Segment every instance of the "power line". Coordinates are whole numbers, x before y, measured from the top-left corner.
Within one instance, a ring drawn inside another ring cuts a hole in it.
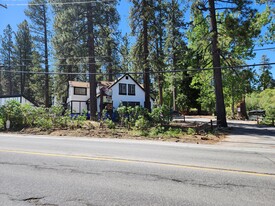
[[[275,50],[275,47],[271,47],[269,48],[265,48],[255,49],[252,51],[256,51],[269,50]]]
[[[100,1],[94,0],[90,0],[92,1],[84,1],[68,2],[47,2],[46,4],[55,5],[69,5],[80,4],[97,3],[103,4],[104,3],[112,3],[116,1],[114,0],[104,0]],[[34,3],[12,3],[10,4],[5,4],[8,6],[39,6],[44,5],[44,4]]]
[[[0,4],[0,6],[7,9],[7,5]]]
[[[145,72],[128,72],[108,73],[103,73],[95,72],[97,73],[92,73],[84,72],[86,73],[80,72],[42,72],[28,71],[24,71],[10,70],[0,69],[0,71],[4,72],[13,73],[32,74],[40,74],[59,75],[92,75],[90,74],[99,75],[107,75],[111,74],[116,75],[128,73],[126,74],[144,74]],[[186,72],[191,71],[189,72],[194,72],[210,70],[216,69],[212,67],[213,68],[194,68],[179,70],[158,71],[152,71],[146,72],[152,74],[163,73],[173,73]],[[271,62],[273,63],[254,64],[246,65],[232,66],[234,67],[230,66],[221,67],[221,69],[241,69],[249,67],[254,67],[270,65],[275,65],[275,62]],[[0,67],[5,67],[1,65],[0,65]]]
[[[46,60],[47,59],[52,61],[57,60],[67,60],[84,59],[86,60],[90,58],[113,58],[113,56],[103,55],[103,56],[98,55],[96,56],[79,56],[77,57],[73,56],[61,57],[47,58],[43,58],[43,60]],[[271,48],[266,48],[254,49],[253,51],[271,50],[274,50],[275,52],[275,47],[269,47]],[[28,59],[20,59],[23,61],[34,60],[30,58]],[[112,63],[110,62],[103,62],[106,63]],[[144,54],[140,55],[138,56],[143,56]],[[132,59],[131,62],[134,62]],[[137,61],[139,61],[138,59]]]

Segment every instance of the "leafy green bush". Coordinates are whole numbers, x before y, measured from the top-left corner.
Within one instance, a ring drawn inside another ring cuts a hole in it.
[[[275,118],[275,103],[274,105],[275,99],[275,89],[266,89],[259,93],[257,92],[255,92],[251,94],[246,97],[246,102],[247,110],[254,110],[261,109],[266,111],[266,118],[269,119]]]
[[[121,106],[117,108],[117,111],[119,115],[119,120],[120,124],[128,128],[129,128],[136,125],[135,124],[139,117],[141,116],[145,118],[149,117],[148,116],[148,110],[140,106],[131,107]]]
[[[188,136],[189,135],[193,135],[196,134],[196,130],[193,128],[188,128],[187,131]]]
[[[150,126],[150,124],[148,120],[146,120],[144,116],[139,116],[136,122],[135,123],[135,127],[140,130],[143,131],[148,130],[148,129]]]
[[[124,125],[124,122],[127,117],[127,107],[125,106],[121,106],[117,108],[117,111],[119,115],[119,121],[121,125]]]
[[[35,118],[36,118],[40,117],[38,115],[37,117],[36,108],[29,104],[23,104],[22,106],[21,104],[21,109],[23,117],[23,122],[24,126],[31,127],[34,125]]]
[[[150,135],[152,136],[156,136],[160,134],[164,134],[165,132],[165,128],[163,126],[159,125],[155,127],[153,127],[150,131]]]
[[[108,128],[111,129],[115,129],[115,124],[112,120],[108,119],[106,119],[105,122]]]
[[[182,129],[177,128],[173,128],[169,127],[169,128],[165,133],[165,135],[172,136],[170,137],[175,137],[179,135],[179,133],[180,135],[182,131],[180,130]]]
[[[1,117],[0,120],[0,130],[4,130],[5,126],[4,125],[4,121]]]
[[[171,120],[171,116],[170,109],[166,106],[164,105],[160,107],[153,108],[152,112],[150,113],[150,117],[151,117],[154,124],[163,124],[167,123]]]
[[[41,118],[36,121],[36,126],[42,129],[43,130],[49,130],[54,128],[54,127],[53,123],[51,119]]]
[[[11,129],[19,129],[23,127],[23,116],[21,108],[21,104],[18,102],[14,100],[10,100],[12,101],[9,101],[4,105],[0,108],[1,117],[2,117],[4,122],[7,122],[5,121],[10,120],[11,123],[10,126]]]

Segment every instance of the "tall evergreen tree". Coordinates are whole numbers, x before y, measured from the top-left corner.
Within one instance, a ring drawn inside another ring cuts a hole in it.
[[[180,60],[182,66],[183,60],[182,62],[183,55],[186,51],[187,48],[185,43],[183,39],[184,37],[183,30],[184,32],[184,22],[183,15],[184,11],[181,10],[179,2],[176,0],[170,0],[172,1],[168,3],[168,12],[167,31],[166,48],[167,52],[168,60],[170,63],[170,69],[173,70],[179,70],[180,66]],[[176,75],[182,77],[182,75],[177,75],[173,74],[172,77],[172,94],[173,110],[177,110],[176,102],[177,96],[177,83]],[[187,73],[182,73],[185,74]]]
[[[142,63],[143,77],[143,81],[145,93],[145,100],[144,107],[150,111],[151,107],[150,102],[150,80],[149,57],[149,47],[152,40],[149,33],[150,27],[154,21],[154,1],[150,0],[129,0],[132,4],[130,15],[132,34],[137,36],[136,51],[139,63],[143,62]]]
[[[152,66],[154,70],[156,73],[155,78],[158,90],[158,96],[159,104],[162,105],[163,103],[163,92],[164,82],[165,80],[163,72],[164,72],[166,68],[165,59],[165,42],[167,34],[167,29],[166,27],[168,15],[168,10],[169,6],[167,2],[163,0],[159,0],[155,2],[155,13],[154,11],[155,16],[153,21],[154,23],[153,27],[151,29],[152,36],[155,36],[153,50],[153,60],[151,57],[151,61],[153,61]]]
[[[4,80],[0,82],[2,88],[1,89],[2,94],[13,95],[14,93],[14,81],[13,83],[14,73],[12,73],[12,72],[14,65],[11,64],[13,64],[12,59],[14,52],[13,36],[13,32],[11,26],[8,24],[6,28],[4,29],[3,33],[3,37],[1,37],[1,43],[2,47],[1,48],[0,53],[2,57],[2,60],[1,60],[5,70],[7,70],[7,72],[3,72],[3,78],[1,74],[1,80]]]
[[[107,78],[108,81],[113,81],[114,79],[114,73],[118,72],[119,68],[118,69],[119,54],[118,43],[120,34],[121,33],[117,32],[118,28],[118,23],[120,19],[118,12],[116,8],[117,4],[117,1],[107,1],[103,7],[102,18],[98,21],[99,23],[100,29],[98,41],[100,43],[96,44],[99,46],[98,51],[98,56],[101,56],[101,62],[102,60],[101,67],[106,67],[106,72],[108,73]]]
[[[25,20],[20,24],[18,25],[18,29],[15,36],[15,54],[14,58],[15,58],[16,65],[19,65],[17,69],[23,72],[24,71],[30,71],[30,70],[32,66],[32,40],[31,38],[29,26],[27,21]],[[17,88],[18,92],[23,95],[26,95],[29,99],[33,99],[33,95],[30,86],[30,75],[25,73],[20,73],[20,78],[18,82],[20,82],[20,88]]]
[[[131,64],[130,49],[130,43],[128,34],[125,34],[122,38],[122,40],[120,46],[120,52],[119,50],[120,56],[120,63],[121,71],[122,73],[126,73],[129,72]]]
[[[270,60],[266,55],[262,55],[261,60],[261,64],[263,64],[260,68],[259,84],[258,89],[260,90],[264,90],[273,86],[272,84],[273,82],[272,75],[271,71],[272,67],[270,64],[269,66]]]
[[[211,42],[212,68],[214,66],[214,73],[213,71],[216,102],[216,109],[218,126],[227,127],[225,108],[223,91],[222,78],[221,65],[223,64],[221,58],[225,59],[230,55],[244,59],[252,56],[252,50],[255,43],[255,39],[260,33],[260,29],[264,22],[256,22],[261,16],[252,6],[253,2],[249,0],[231,1],[220,1],[208,0],[207,4],[203,1],[195,1],[193,8],[197,9],[204,12],[210,12],[204,15],[210,14],[210,35],[207,36]],[[227,52],[223,54],[223,40],[228,38],[230,38],[226,44]]]
[[[96,119],[97,104],[96,97],[96,88],[97,84],[96,79],[96,74],[100,66],[106,67],[109,73],[113,73],[113,67],[112,62],[116,62],[115,46],[116,48],[115,31],[119,18],[115,6],[118,1],[97,1],[91,2],[87,0],[81,3],[77,3],[69,5],[65,4],[59,5],[53,5],[54,11],[56,15],[54,24],[55,34],[53,41],[54,42],[55,54],[57,58],[57,66],[60,71],[67,71],[70,73],[73,71],[89,72],[90,92],[90,113],[92,119]],[[77,75],[69,75],[64,79],[68,80],[72,80],[80,78],[84,78]],[[114,79],[111,74],[108,79]]]
[[[34,37],[33,38],[37,48],[38,48],[40,53],[43,57],[43,61],[45,74],[45,85],[44,89],[45,93],[45,106],[48,107],[50,106],[51,97],[50,90],[50,78],[48,73],[49,71],[49,24],[50,20],[48,12],[49,8],[48,7],[48,1],[46,0],[33,0],[29,2],[29,4],[28,9],[25,10],[25,14],[29,17],[32,23],[31,26],[31,31],[34,35]]]

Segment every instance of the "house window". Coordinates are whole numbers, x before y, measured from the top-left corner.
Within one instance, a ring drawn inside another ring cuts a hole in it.
[[[123,101],[122,104],[124,106],[126,106],[129,107],[127,106],[131,107],[140,106],[140,102],[131,102]]]
[[[74,95],[87,95],[87,88],[81,87],[74,87]]]
[[[128,84],[128,95],[135,95],[135,84]]]
[[[126,84],[120,83],[119,84],[119,95],[126,95]]]

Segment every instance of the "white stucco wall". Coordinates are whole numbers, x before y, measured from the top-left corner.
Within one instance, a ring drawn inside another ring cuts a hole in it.
[[[112,91],[113,107],[115,107],[115,109],[118,107],[121,101],[134,102],[140,102],[140,106],[144,107],[145,97],[145,93],[143,89],[135,83],[132,78],[128,77],[128,79],[127,80],[125,75],[123,78],[112,87]],[[130,84],[135,84],[135,95],[128,95],[128,84],[126,87],[126,95],[120,95],[119,92],[119,83]],[[151,98],[151,109],[153,105],[153,100]]]

